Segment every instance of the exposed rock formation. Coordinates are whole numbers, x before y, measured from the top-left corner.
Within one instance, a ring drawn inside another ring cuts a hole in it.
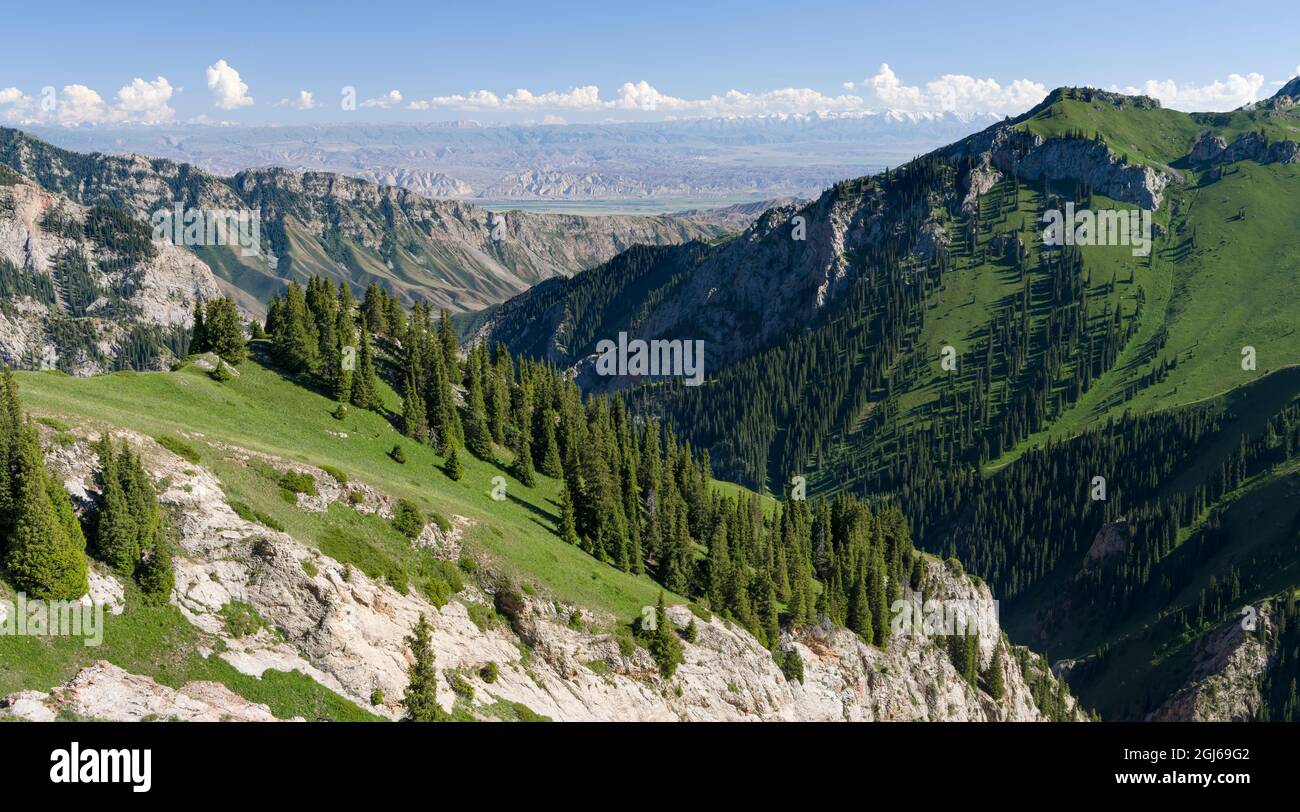
[[[899,635],[883,650],[865,644],[844,629],[815,628],[782,635],[781,648],[797,650],[806,667],[803,683],[787,680],[769,652],[746,631],[717,618],[696,618],[697,641],[684,644],[685,662],[671,680],[662,680],[648,652],[592,627],[608,623],[577,607],[518,595],[508,602],[473,584],[439,609],[414,592],[405,595],[282,534],[240,519],[231,509],[212,474],[171,454],[143,436],[121,433],[143,451],[144,464],[164,489],[160,497],[175,518],[180,541],[173,601],[189,621],[226,644],[218,655],[246,674],[296,669],[356,703],[366,705],[377,688],[387,703],[372,710],[396,718],[410,656],[404,639],[420,614],[430,617],[439,672],[471,680],[477,697],[462,706],[473,715],[492,719],[513,702],[556,720],[848,719],[1032,720],[1041,718],[1020,663],[1001,633],[980,638],[980,668],[988,669],[999,646],[1007,691],[999,701],[966,683],[957,673],[945,648],[930,636]],[[205,708],[191,708],[176,696],[163,696],[138,678],[113,673],[114,692],[126,698],[128,716],[257,713],[234,702],[186,687],[177,695],[208,702]],[[925,595],[992,606],[988,589],[939,561],[927,560],[923,575]],[[221,608],[233,600],[249,604],[270,626],[254,634],[233,638],[220,616]],[[83,484],[96,462],[86,442],[77,442],[51,459],[65,479]],[[30,693],[13,699],[29,715],[58,704],[89,716],[108,712],[89,692],[83,700],[52,702]],[[667,614],[681,628],[693,619],[687,607],[673,606]],[[495,613],[468,608],[509,605],[507,620],[482,622]],[[498,665],[498,678],[489,685],[476,675],[489,661]],[[1056,684],[1039,657],[1025,657],[1053,689]],[[449,710],[458,698],[444,685],[438,695]]]
[[[1072,180],[1084,183],[1100,194],[1150,210],[1159,209],[1170,176],[1151,167],[1126,162],[1103,142],[1078,138],[1046,138],[1012,126],[999,126],[988,132],[987,139],[975,136],[959,144],[958,154],[964,149],[970,154],[987,156],[988,163],[1002,172],[1014,174],[1025,181],[1048,181]]]
[[[1249,721],[1255,718],[1261,707],[1260,678],[1268,666],[1269,656],[1267,647],[1258,636],[1261,632],[1266,635],[1271,631],[1271,614],[1267,602],[1254,606],[1256,630],[1247,630],[1241,619],[1233,619],[1202,636],[1196,643],[1193,669],[1186,684],[1166,700],[1148,719],[1156,721]]]
[[[101,660],[77,673],[71,680],[47,693],[27,690],[0,699],[0,717],[29,721],[53,721],[62,714],[74,719],[124,722],[144,721],[277,721],[266,705],[247,701],[221,684],[208,681],[192,681],[177,689],[161,685],[149,677],[131,674],[108,662]]]
[[[1252,131],[1241,135],[1230,144],[1208,132],[1204,133],[1196,143],[1190,155],[1191,160],[1199,162],[1210,162],[1218,164],[1230,163],[1243,160],[1250,160],[1261,164],[1276,163],[1300,163],[1300,143],[1291,140],[1269,141],[1258,132]]]

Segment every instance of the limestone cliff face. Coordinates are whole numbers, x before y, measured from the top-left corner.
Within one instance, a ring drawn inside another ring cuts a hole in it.
[[[973,185],[973,189],[990,187],[990,169],[1011,174],[1028,181],[1054,181],[1071,180],[1085,183],[1098,193],[1151,210],[1158,209],[1171,176],[1155,168],[1125,162],[1104,143],[1089,139],[1073,138],[1055,138],[1047,139],[1005,123],[986,130],[949,148],[945,153],[954,156],[972,156],[978,160],[980,185]]]
[[[20,285],[0,309],[0,364],[15,366],[57,366],[74,374],[94,374],[109,368],[120,344],[133,324],[164,329],[190,326],[195,298],[207,300],[221,294],[210,268],[186,250],[157,242],[147,256],[126,259],[83,235],[88,208],[26,181],[0,187],[0,262]],[[79,347],[59,338],[71,329],[86,337]],[[93,287],[95,297],[69,289],[69,280],[74,276],[83,287]],[[51,216],[66,224],[60,230],[51,226]]]
[[[988,670],[998,650],[1006,688],[1000,700],[964,681],[934,637],[897,635],[884,650],[866,644],[849,632],[827,626],[783,633],[780,648],[797,650],[806,667],[802,683],[785,678],[770,652],[746,631],[719,618],[696,617],[697,639],[684,644],[685,661],[670,680],[661,678],[649,653],[601,631],[611,619],[594,617],[587,609],[543,598],[517,596],[503,603],[491,581],[471,585],[440,608],[345,566],[290,537],[241,519],[228,505],[216,479],[203,468],[184,461],[142,436],[119,433],[139,448],[180,534],[173,601],[189,621],[222,643],[210,652],[245,673],[259,676],[269,669],[302,671],[326,687],[367,708],[377,688],[386,700],[370,710],[397,718],[410,655],[404,639],[422,612],[431,620],[438,669],[443,676],[458,675],[475,685],[475,700],[459,700],[446,685],[439,685],[440,701],[482,718],[495,718],[503,703],[518,703],[555,720],[1041,720],[1030,683],[1054,692],[1057,684],[1041,658],[1010,646],[1001,632],[980,639],[980,670]],[[0,714],[49,719],[63,707],[112,719],[171,713],[183,718],[262,718],[264,710],[204,684],[169,693],[150,681],[101,663],[62,686],[42,686],[0,702]],[[94,510],[93,475],[98,463],[88,444],[95,432],[74,426],[82,441],[50,445],[51,461],[82,508]],[[927,597],[990,603],[989,590],[945,563],[929,560],[921,586]],[[384,496],[354,483],[323,488],[317,498],[300,502],[302,509],[323,510],[332,502],[383,513]],[[218,612],[233,599],[250,604],[272,627],[239,639],[228,634]],[[464,518],[447,534],[431,525],[417,541],[440,556],[459,557]],[[468,607],[507,603],[508,621],[477,624]],[[669,619],[683,629],[692,619],[691,610],[677,605],[668,609]],[[500,676],[489,685],[477,673],[489,661],[497,664]],[[227,447],[234,460],[252,454]],[[312,471],[298,463],[278,460],[277,464]]]

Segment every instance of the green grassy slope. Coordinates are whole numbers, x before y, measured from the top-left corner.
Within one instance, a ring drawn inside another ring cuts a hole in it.
[[[537,487],[526,489],[505,472],[509,453],[499,449],[499,466],[462,454],[465,475],[455,483],[442,472],[443,461],[429,448],[404,439],[381,415],[352,408],[341,422],[330,415],[336,404],[252,359],[240,367],[241,377],[219,384],[195,366],[168,373],[119,373],[86,379],[55,373],[17,372],[21,396],[28,413],[69,423],[73,432],[121,427],[153,436],[183,438],[220,481],[228,499],[325,554],[400,586],[409,577],[415,589],[425,553],[416,549],[385,520],[336,504],[324,513],[309,513],[281,498],[273,467],[239,462],[221,445],[227,444],[291,460],[332,467],[391,496],[412,500],[430,519],[468,518],[464,544],[470,557],[529,592],[584,606],[595,614],[597,629],[611,629],[631,620],[656,601],[661,588],[647,577],[624,573],[561,541],[553,530],[558,517],[558,482],[539,474]],[[28,688],[46,689],[70,678],[79,669],[101,658],[174,687],[195,679],[217,680],[249,700],[268,703],[277,716],[353,720],[376,718],[299,673],[268,672],[262,679],[245,676],[218,658],[198,654],[220,642],[189,625],[174,607],[149,607],[130,586],[125,614],[107,618],[104,646],[86,648],[79,639],[0,637],[0,694]],[[496,501],[491,496],[496,476],[506,482],[506,500]],[[399,398],[385,385],[380,388],[389,408],[397,408]],[[400,443],[408,461],[399,465],[387,453]],[[739,486],[718,482],[718,489],[730,495],[745,493]],[[0,579],[0,598],[13,591]],[[684,600],[669,594],[670,604]]]
[[[1016,126],[1050,139],[1073,132],[1100,133],[1113,151],[1175,175],[1154,218],[1157,236],[1152,258],[1135,257],[1128,246],[1082,246],[1095,319],[1104,307],[1123,306],[1126,317],[1134,316],[1140,291],[1143,311],[1116,363],[1074,404],[1051,416],[1047,426],[988,464],[995,471],[1035,444],[1070,436],[1125,411],[1146,412],[1196,402],[1259,379],[1272,370],[1300,363],[1300,298],[1300,235],[1293,226],[1300,214],[1300,165],[1236,162],[1222,169],[1192,165],[1185,159],[1201,132],[1212,132],[1228,142],[1245,133],[1263,130],[1273,139],[1300,140],[1294,117],[1270,110],[1208,115],[1062,98]],[[1041,285],[1044,275],[1036,267],[1042,246],[1042,184],[1020,183],[1018,190],[1005,178],[982,197],[974,253],[963,244],[973,218],[943,217],[955,265],[916,336],[915,354],[901,364],[893,379],[904,384],[898,398],[899,424],[903,430],[931,425],[941,395],[953,385],[938,363],[940,349],[949,344],[962,354],[981,347],[989,320],[1006,311],[1021,289],[1009,261],[990,258],[995,240],[1017,235],[1029,252],[1030,284]],[[843,475],[854,459],[870,454],[871,435],[859,416],[842,424],[831,440],[824,463],[809,474],[822,491],[853,486]],[[1031,356],[1038,357],[1044,320],[1040,311],[1034,315]],[[1093,194],[1092,209],[1131,209],[1135,207]],[[1242,369],[1242,349],[1255,348],[1256,370]],[[1162,361],[1178,363],[1162,380],[1151,380]],[[994,378],[994,397],[1008,393],[1005,383]],[[1069,198],[1070,183],[1047,187]],[[960,369],[956,381],[969,381],[975,370]]]
[[[654,604],[659,587],[647,578],[626,574],[561,541],[553,531],[558,515],[558,482],[539,475],[537,488],[526,488],[505,473],[508,452],[501,452],[502,465],[493,465],[462,454],[465,470],[462,480],[454,483],[442,472],[442,460],[429,448],[404,439],[382,416],[353,408],[342,422],[330,416],[336,404],[252,360],[240,367],[241,377],[221,385],[194,367],[170,373],[120,373],[81,380],[51,373],[18,373],[24,405],[34,414],[87,418],[95,423],[132,429],[153,436],[199,431],[202,436],[190,438],[207,464],[211,464],[235,497],[276,518],[304,543],[318,547],[327,528],[322,519],[287,506],[277,494],[245,469],[222,463],[222,454],[203,440],[221,442],[315,465],[331,465],[391,496],[410,499],[427,513],[465,516],[473,522],[466,535],[472,550],[485,554],[500,569],[563,601],[571,601],[626,622],[641,613],[641,607]],[[496,475],[507,479],[507,500],[495,502],[490,495]],[[399,442],[406,452],[407,464],[396,464],[387,454]],[[355,528],[354,535],[371,536],[383,544],[383,528]],[[390,409],[397,409],[398,397],[385,386],[383,393]]]

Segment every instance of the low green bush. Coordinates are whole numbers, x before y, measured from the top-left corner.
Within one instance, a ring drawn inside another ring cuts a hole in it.
[[[425,525],[424,518],[418,507],[406,499],[399,499],[395,506],[392,522],[394,529],[409,539],[414,539],[419,536]]]
[[[317,495],[314,476],[305,472],[287,471],[279,477],[279,484],[282,489],[294,494],[305,494],[311,496]]]
[[[199,452],[193,446],[178,438],[168,435],[162,435],[155,438],[156,442],[164,448],[189,462],[193,464],[198,464],[201,459]]]

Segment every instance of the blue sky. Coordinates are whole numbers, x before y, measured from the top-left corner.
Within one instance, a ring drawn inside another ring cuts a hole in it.
[[[1272,92],[1300,66],[1300,11],[1294,2],[1254,2],[1237,14],[1221,3],[1135,3],[1117,4],[1007,3],[1002,13],[987,3],[925,2],[581,2],[376,2],[228,2],[216,5],[115,2],[22,5],[5,10],[6,48],[0,52],[0,121],[45,120],[68,124],[230,122],[425,121],[471,118],[487,121],[634,120],[677,116],[900,109],[922,112],[1020,112],[1043,89],[1071,83],[1147,91],[1182,109],[1226,109]],[[356,88],[357,110],[341,107],[343,87]],[[42,89],[49,87],[56,104],[42,107]]]

